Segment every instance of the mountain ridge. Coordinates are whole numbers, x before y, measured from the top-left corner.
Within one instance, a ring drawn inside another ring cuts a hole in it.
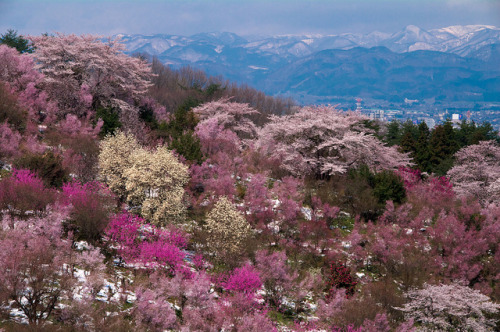
[[[437,29],[425,30],[410,24],[400,31],[390,34],[375,31],[367,34],[351,34],[329,35],[311,34],[272,36],[249,39],[230,32],[201,33],[190,36],[182,36],[163,34],[145,36],[139,35],[121,35],[122,39],[129,53],[146,53],[175,68],[189,65],[203,70],[212,75],[219,75],[236,82],[249,84],[267,93],[288,95],[300,100],[300,96],[314,94],[324,96],[361,96],[379,99],[425,99],[456,100],[460,99],[485,101],[500,93],[500,28],[486,25],[453,26]],[[441,80],[439,84],[432,80]]]

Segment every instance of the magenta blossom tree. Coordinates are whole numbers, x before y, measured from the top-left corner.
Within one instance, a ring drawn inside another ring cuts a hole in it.
[[[164,268],[173,273],[180,271],[187,272],[183,263],[186,255],[184,251],[187,245],[187,237],[185,233],[174,227],[167,229],[162,229],[150,224],[145,223],[143,219],[127,213],[123,213],[113,217],[109,223],[105,233],[107,237],[111,240],[121,258],[128,264],[135,264],[150,269]]]

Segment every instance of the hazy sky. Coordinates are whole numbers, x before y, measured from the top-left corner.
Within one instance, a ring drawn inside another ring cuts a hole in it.
[[[281,34],[367,32],[375,30],[386,32],[395,32],[410,24],[429,29],[453,25],[484,24],[500,26],[500,0],[244,0],[46,0],[0,0],[0,34],[11,28],[22,34],[34,34],[59,32],[80,34],[87,33],[106,35],[121,33],[134,34],[149,34],[158,33],[188,35],[200,32],[227,31],[242,35],[261,34]]]

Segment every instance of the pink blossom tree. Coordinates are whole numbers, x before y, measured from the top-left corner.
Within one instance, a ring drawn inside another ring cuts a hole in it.
[[[62,238],[62,221],[68,216],[64,209],[61,211],[53,211],[45,216],[24,220],[3,218],[0,230],[0,264],[2,268],[0,272],[0,300],[3,307],[13,300],[11,306],[19,308],[27,318],[31,325],[41,325],[50,318],[63,299],[71,301],[73,299],[76,286],[83,286],[74,275],[74,267],[78,266],[87,270],[87,280],[98,281],[89,276],[94,271],[102,271],[102,257],[96,250],[83,255],[74,252],[71,247],[72,240]],[[102,283],[87,283],[86,287],[91,287]]]
[[[500,305],[491,302],[489,298],[478,291],[458,284],[452,284],[448,285],[425,285],[424,289],[411,290],[406,295],[410,301],[401,308],[407,319],[412,319],[425,330],[444,330],[485,331],[493,331],[496,325],[494,320],[489,315],[497,313]]]
[[[330,107],[304,107],[295,114],[279,117],[273,117],[271,122],[260,131],[258,145],[264,154],[274,155],[281,160],[283,169],[295,175],[302,175],[311,173],[319,176],[345,172],[349,168],[366,164],[372,169],[377,170],[399,168],[397,167],[409,165],[410,159],[407,155],[399,153],[395,147],[387,147],[373,135],[372,131],[362,124],[368,119],[356,113],[345,113]]]
[[[478,144],[469,146],[462,149],[455,154],[455,166],[448,171],[448,175],[451,181],[454,185],[455,192],[460,196],[472,196],[478,199],[484,204],[500,200],[500,146],[494,141],[483,141]]]
[[[14,129],[14,131],[6,122],[0,124],[0,161],[7,160],[20,154],[19,147],[21,140],[21,136],[19,132]]]
[[[30,120],[36,123],[42,121],[46,118],[50,121],[57,110],[56,104],[49,100],[48,94],[40,88],[45,79],[43,74],[36,70],[34,61],[29,54],[21,54],[16,50],[5,45],[0,45],[0,81],[4,81],[12,93],[17,93],[19,104],[28,110]],[[33,125],[32,127],[28,121],[28,129],[34,129]]]
[[[109,223],[105,231],[106,236],[111,240],[121,258],[128,264],[135,264],[150,269],[164,269],[172,274],[178,272],[187,272],[183,262],[186,255],[184,251],[187,245],[187,237],[185,233],[173,227],[166,229],[157,228],[156,226],[145,223],[143,219],[126,213],[122,213],[113,217]]]
[[[71,206],[69,222],[69,227],[73,229],[78,237],[94,243],[100,241],[116,203],[115,197],[106,186],[98,182],[90,182],[83,184],[77,181],[73,181],[62,186],[62,194],[60,199],[63,204]]]
[[[200,121],[199,125],[203,126],[206,121],[213,119],[217,119],[217,124],[236,133],[241,139],[254,139],[257,135],[257,129],[255,125],[251,120],[251,117],[259,114],[259,112],[246,104],[231,102],[227,99],[219,99],[221,100],[206,103],[193,109],[193,113],[199,117]]]
[[[38,68],[47,78],[44,82],[45,87],[52,99],[57,100],[60,111],[59,118],[63,118],[68,113],[76,114],[80,117],[86,115],[91,107],[106,106],[113,99],[136,100],[146,92],[150,85],[151,69],[145,62],[138,58],[131,58],[123,53],[123,47],[117,39],[102,42],[98,36],[85,35],[81,36],[57,34],[53,36],[44,35],[29,37],[35,47],[34,57]]]

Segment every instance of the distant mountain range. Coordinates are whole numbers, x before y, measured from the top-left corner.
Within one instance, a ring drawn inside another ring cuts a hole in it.
[[[500,101],[500,28],[483,25],[453,26],[440,29],[426,30],[411,25],[394,34],[375,32],[367,34],[315,35],[293,35],[245,38],[229,32],[196,34],[188,37],[175,35],[120,35],[129,53],[146,53],[157,57],[164,63],[176,67],[188,65],[201,69],[212,75],[221,75],[228,79],[242,83],[247,83],[270,94],[280,94],[311,102],[326,97],[359,97],[386,100],[401,101],[405,98],[438,101]]]

